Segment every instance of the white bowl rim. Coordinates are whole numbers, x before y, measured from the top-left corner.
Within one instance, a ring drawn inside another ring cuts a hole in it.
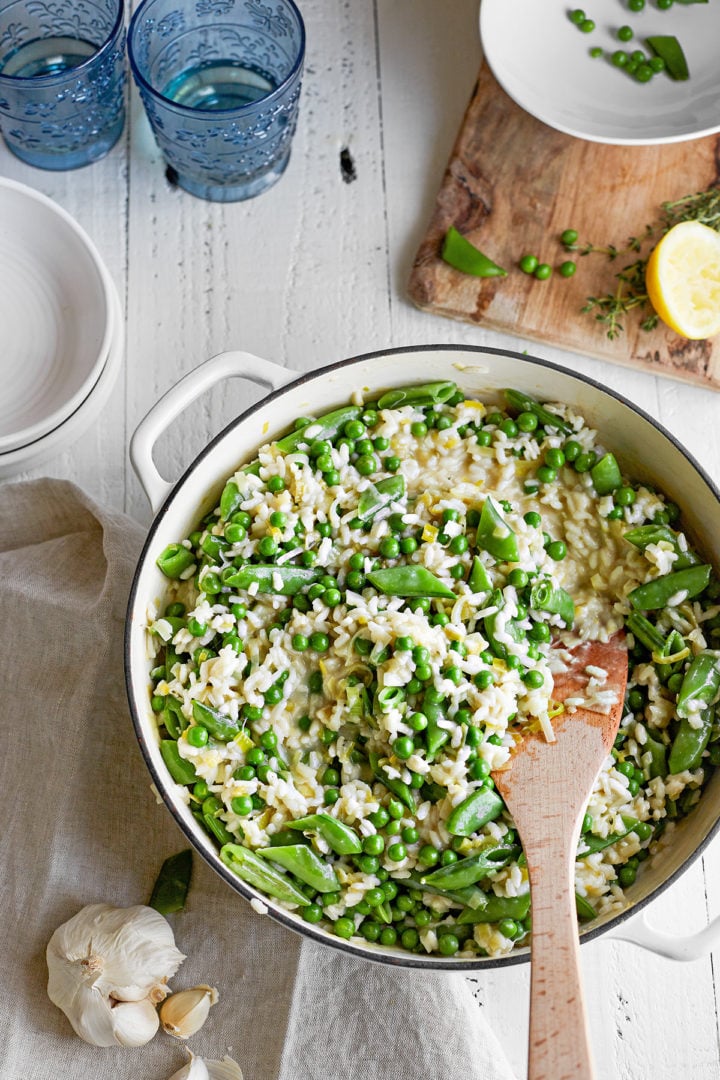
[[[121,369],[124,356],[125,334],[119,297],[113,284],[112,301],[112,338],[108,349],[107,358],[97,381],[77,408],[57,426],[32,442],[16,449],[0,453],[0,479],[9,478],[26,470],[33,469],[80,438],[105,406]]]
[[[33,424],[8,435],[0,435],[0,453],[4,454],[25,448],[56,429],[71,416],[86,399],[98,381],[107,361],[115,330],[113,295],[115,287],[109,272],[96,246],[82,226],[65,209],[52,199],[24,183],[0,177],[0,189],[8,189],[45,206],[76,235],[89,255],[100,279],[105,311],[105,324],[103,337],[94,363],[77,391],[53,411]]]

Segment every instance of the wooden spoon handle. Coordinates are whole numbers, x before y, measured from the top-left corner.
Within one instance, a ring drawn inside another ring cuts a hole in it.
[[[532,954],[528,1080],[595,1080],[579,963],[579,945],[574,890],[574,842],[571,855],[562,837],[545,842],[541,860],[532,858],[532,852],[527,852],[532,900]]]

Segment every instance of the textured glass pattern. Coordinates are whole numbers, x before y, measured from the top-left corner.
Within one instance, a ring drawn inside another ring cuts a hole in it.
[[[158,145],[181,186],[199,196],[223,202],[249,198],[261,193],[281,176],[287,164],[297,120],[304,53],[304,26],[299,12],[291,0],[197,0],[187,4],[174,0],[146,0],[134,15],[129,32],[129,53],[132,70]]]
[[[18,157],[35,166],[50,169],[70,169],[90,163],[106,154],[117,140],[124,126],[125,51],[124,8],[120,0],[0,0],[0,129],[8,146]]]

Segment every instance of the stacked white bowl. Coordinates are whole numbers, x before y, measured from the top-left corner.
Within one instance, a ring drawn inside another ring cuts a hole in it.
[[[108,398],[121,365],[124,339],[121,310],[116,288],[94,244],[75,220],[54,201],[22,184],[0,178],[0,476],[13,475],[43,462],[77,439],[97,417]]]

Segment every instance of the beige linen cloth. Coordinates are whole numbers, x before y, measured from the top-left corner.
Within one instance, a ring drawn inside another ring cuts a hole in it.
[[[103,510],[69,482],[45,480],[0,486],[0,714],[3,817],[0,891],[3,931],[0,952],[0,1078],[8,1080],[165,1080],[186,1061],[182,1044],[162,1034],[140,1049],[100,1049],[83,1044],[46,995],[45,947],[54,929],[86,904],[104,901],[123,906],[146,902],[163,858],[188,846],[163,806],[156,803],[133,733],[125,697],[122,658],[124,612],[131,579],[143,537],[141,528],[126,517]],[[299,936],[256,913],[196,857],[187,909],[171,917],[179,949],[188,956],[172,983],[175,990],[206,982],[218,988],[221,1000],[190,1045],[194,1053],[218,1059],[229,1051],[243,1068],[246,1080],[512,1080],[510,1068],[461,975],[403,971],[348,958]]]

